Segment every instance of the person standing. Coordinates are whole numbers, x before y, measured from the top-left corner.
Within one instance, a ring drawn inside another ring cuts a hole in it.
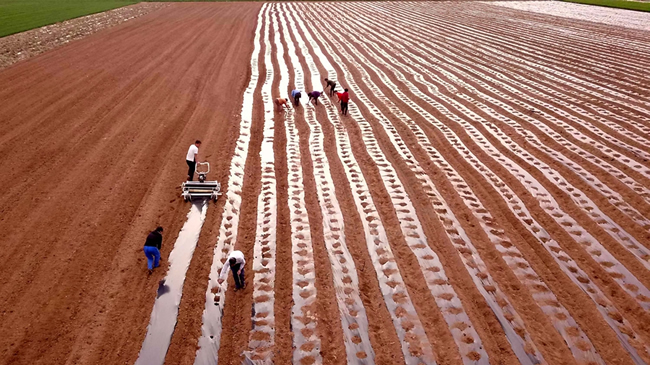
[[[349,96],[348,89],[346,88],[343,93],[337,93],[337,96],[340,101],[341,108],[341,112],[343,115],[347,115],[348,109]]]
[[[313,99],[315,105],[318,105],[318,99],[322,93],[322,92],[317,91],[313,91],[307,94],[309,99],[308,100],[310,103]]]
[[[198,155],[199,151],[198,149],[201,144],[201,140],[196,140],[194,144],[189,147],[186,158],[186,162],[188,166],[188,181],[192,181],[198,161]]]
[[[300,96],[301,98],[301,91],[295,89],[291,92],[291,96],[294,101],[294,104],[296,107],[299,106]]]
[[[153,268],[159,267],[160,256],[160,252],[162,241],[162,236],[163,228],[159,225],[155,230],[150,233],[149,234],[146,239],[143,250],[147,259],[147,263],[149,274],[153,273]]]
[[[235,290],[237,290],[245,288],[245,276],[244,272],[245,260],[244,255],[241,251],[233,250],[229,255],[227,260],[224,265],[220,273],[219,279],[218,281],[221,285],[227,276],[228,270],[229,269],[232,271],[235,282]]]
[[[336,87],[337,84],[336,81],[330,80],[327,78],[323,79],[326,83],[325,89],[323,90],[327,90],[328,86],[330,88],[329,92],[329,96],[332,97],[334,94]]]

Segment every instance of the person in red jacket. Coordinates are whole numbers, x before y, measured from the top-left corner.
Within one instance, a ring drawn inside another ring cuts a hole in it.
[[[349,95],[348,90],[349,89],[345,88],[343,93],[337,93],[337,96],[340,102],[341,108],[341,112],[343,115],[347,115],[348,109]]]

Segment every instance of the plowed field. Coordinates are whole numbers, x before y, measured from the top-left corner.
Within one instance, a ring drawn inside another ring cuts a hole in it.
[[[288,364],[650,364],[650,141],[650,38],[642,16],[630,12],[632,28],[612,24],[611,9],[592,10],[575,19],[565,5],[473,2],[356,2],[348,3],[177,4],[0,71],[0,198],[2,243],[0,253],[1,363],[41,363],[238,364],[242,362]],[[199,157],[210,162],[223,193],[217,202],[182,202],[179,187],[185,176],[184,152],[196,138],[203,140]],[[247,289],[234,292],[232,279],[221,285],[216,280],[229,252],[236,248],[246,254]],[[142,247],[146,234],[157,225],[165,226],[161,268],[148,277]],[[349,115],[341,115],[337,97],[326,92],[315,106],[305,93],[323,90],[325,77],[350,91]],[[274,110],[273,98],[287,97],[294,88],[303,91],[301,100],[286,111]],[[627,13],[615,13],[624,26]]]

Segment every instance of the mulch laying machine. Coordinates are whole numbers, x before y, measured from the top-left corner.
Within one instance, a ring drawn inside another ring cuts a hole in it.
[[[206,177],[210,170],[210,166],[208,162],[197,163],[197,169],[198,181],[187,181],[182,184],[182,196],[186,202],[195,199],[212,199],[215,203],[220,193],[220,183],[216,181],[207,181]],[[204,166],[208,169],[205,171],[199,171],[199,166]]]

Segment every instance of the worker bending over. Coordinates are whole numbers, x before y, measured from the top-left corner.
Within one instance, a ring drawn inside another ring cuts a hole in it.
[[[317,91],[313,91],[307,94],[309,99],[308,100],[310,103],[313,99],[315,105],[318,105],[318,99],[322,93],[322,92]]]
[[[287,99],[281,98],[277,98],[274,102],[276,107],[276,111],[279,111],[283,109],[285,110],[288,109],[288,103]]]
[[[235,290],[237,290],[245,288],[245,277],[244,272],[245,260],[244,255],[241,251],[235,250],[229,254],[228,258],[223,267],[220,274],[218,281],[221,285],[227,276],[228,268],[232,271],[235,282]]]
[[[296,89],[291,92],[291,97],[293,98],[294,104],[295,106],[299,106],[299,103],[301,95],[301,91],[300,91]]]
[[[327,78],[323,79],[326,83],[325,89],[326,91],[328,87],[330,88],[329,92],[329,96],[332,97],[334,94],[336,87],[337,84],[336,81],[330,80]]]

